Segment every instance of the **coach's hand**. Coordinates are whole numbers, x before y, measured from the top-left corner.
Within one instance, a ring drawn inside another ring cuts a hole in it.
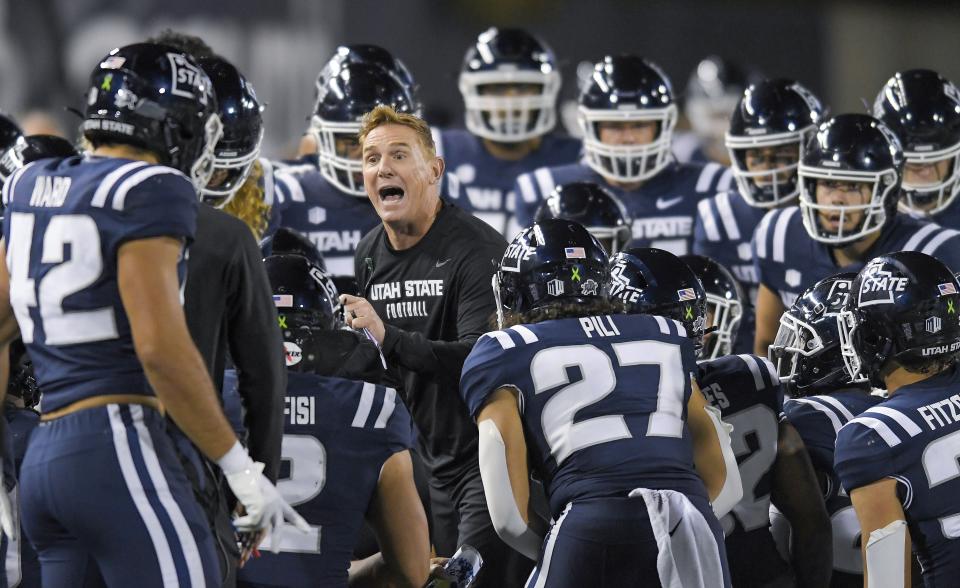
[[[367,329],[374,338],[378,344],[382,345],[385,335],[385,328],[384,324],[373,307],[367,299],[345,294],[340,295],[340,301],[344,308],[344,312],[346,320],[347,326],[357,330]]]

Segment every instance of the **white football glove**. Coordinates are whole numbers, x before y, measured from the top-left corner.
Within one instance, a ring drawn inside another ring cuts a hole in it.
[[[285,520],[306,533],[310,530],[309,524],[284,500],[276,488],[262,473],[265,464],[252,460],[238,441],[235,446],[222,458],[217,462],[223,470],[229,487],[245,510],[245,515],[234,520],[235,528],[241,532],[252,532],[267,529],[274,538],[271,544],[274,553],[279,552],[279,535]]]

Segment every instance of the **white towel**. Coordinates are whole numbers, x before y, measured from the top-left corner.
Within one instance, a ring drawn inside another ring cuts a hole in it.
[[[724,586],[722,564],[718,547],[712,530],[698,509],[682,493],[670,490],[657,490],[638,488],[629,493],[629,498],[642,497],[646,505],[652,529],[658,545],[657,565],[660,582],[664,588],[715,588]]]

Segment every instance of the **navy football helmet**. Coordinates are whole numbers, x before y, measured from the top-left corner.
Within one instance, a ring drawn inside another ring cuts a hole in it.
[[[477,42],[466,51],[459,79],[459,88],[465,102],[465,123],[468,130],[475,135],[498,142],[521,142],[546,134],[555,127],[557,119],[556,102],[561,84],[561,78],[553,51],[544,41],[522,29],[500,29],[492,27],[478,35]],[[505,93],[508,86],[534,88],[532,92]]]
[[[906,166],[929,166],[948,161],[948,167],[942,176],[924,184],[908,183],[906,177],[902,184],[900,208],[907,212],[923,215],[933,215],[947,208],[960,192],[960,90],[950,81],[931,70],[911,70],[897,73],[887,81],[874,102],[874,115],[891,127],[902,141]]]
[[[217,113],[217,103],[210,79],[193,58],[171,47],[149,43],[139,43],[115,49],[103,58],[91,74],[85,118],[82,128],[84,137],[95,147],[101,144],[127,144],[155,153],[161,163],[179,170],[188,176],[198,191],[206,185],[213,170],[214,149],[222,134],[222,126]]]
[[[774,341],[768,351],[769,359],[776,365],[780,381],[788,384],[792,396],[803,396],[833,391],[844,386],[866,382],[866,378],[858,377],[856,381],[851,380],[840,351],[840,337],[836,318],[849,302],[851,285],[857,274],[851,273],[841,273],[819,281],[800,295],[791,307],[780,317],[780,326]]]
[[[850,244],[883,228],[895,215],[904,162],[901,144],[895,133],[884,123],[866,114],[843,114],[831,118],[821,124],[804,149],[798,170],[801,186],[799,204],[805,229],[812,239],[834,246]],[[819,202],[816,195],[818,182],[835,182],[847,184],[847,191],[839,187],[829,191],[827,201]],[[868,184],[870,195],[864,198],[855,188],[861,184]],[[854,204],[848,203],[852,189],[854,198],[861,202]],[[853,221],[853,227],[846,228],[847,221]]]
[[[359,197],[366,197],[362,177],[362,165],[357,137],[363,116],[379,105],[389,105],[398,112],[413,113],[415,109],[414,101],[408,90],[396,76],[378,66],[364,63],[344,64],[319,90],[309,131],[318,145],[318,161],[319,169],[324,178],[343,192]],[[338,138],[342,144],[338,148]]]
[[[582,131],[587,164],[599,174],[609,180],[626,183],[647,180],[658,173],[670,163],[672,139],[678,114],[670,81],[658,66],[639,57],[624,55],[605,57],[594,66],[594,71],[587,84],[582,88],[579,99],[579,123]],[[599,123],[648,122],[656,123],[656,134],[652,142],[643,145],[603,143],[600,139]]]
[[[49,158],[63,158],[75,156],[79,154],[74,145],[62,137],[51,135],[38,134],[18,138],[16,142],[0,159],[0,177],[3,181],[18,169],[34,161]]]
[[[876,387],[885,387],[881,371],[891,360],[903,365],[915,365],[928,360],[954,360],[960,352],[960,285],[948,267],[936,258],[920,252],[902,251],[876,257],[869,261],[852,282],[850,299],[838,317],[841,351],[850,379],[865,377]]]
[[[212,81],[218,103],[218,112],[223,128],[223,134],[215,148],[214,170],[210,182],[201,190],[204,201],[219,208],[225,207],[247,179],[254,163],[259,156],[263,133],[262,108],[250,83],[231,63],[219,56],[200,59],[199,63]]]
[[[303,349],[314,347],[306,343],[315,339],[319,333],[329,332],[339,327],[338,313],[335,308],[338,304],[337,293],[329,290],[328,280],[324,280],[321,271],[303,256],[291,254],[281,254],[268,256],[264,261],[271,286],[286,350],[286,362],[288,367],[297,366],[303,359]]]
[[[560,218],[575,221],[584,226],[598,239],[611,256],[624,248],[632,237],[632,220],[624,205],[615,195],[597,184],[590,182],[573,182],[563,185],[557,186],[539,207],[534,217],[536,222],[551,218]]]
[[[326,264],[321,252],[306,235],[288,227],[279,227],[274,234],[265,239],[261,246],[264,257],[268,257],[272,255],[291,254],[303,256],[314,266],[326,271]]]
[[[706,297],[706,318],[704,348],[701,354],[704,359],[711,359],[730,354],[739,331],[743,310],[744,293],[739,283],[728,269],[711,258],[699,255],[689,254],[679,258],[690,268],[700,281],[704,289]]]
[[[818,98],[801,84],[792,80],[776,79],[762,81],[749,86],[736,104],[725,139],[725,144],[729,151],[732,169],[741,195],[750,205],[765,208],[778,207],[795,199],[799,193],[797,173],[802,145],[807,141],[821,120],[824,110]],[[746,165],[747,150],[789,146],[797,152],[792,164],[772,166],[765,170],[751,172]]]
[[[363,63],[379,67],[395,76],[407,90],[413,102],[413,113],[421,117],[422,105],[418,98],[419,92],[419,87],[407,66],[389,51],[382,47],[370,44],[339,45],[332,56],[319,74],[316,83],[317,96],[323,91],[328,80],[334,78],[344,66],[352,64]]]
[[[715,55],[707,57],[700,61],[691,73],[685,91],[685,114],[694,132],[699,136],[720,143],[729,125],[730,117],[746,88],[757,76],[732,61]]]
[[[0,113],[0,183],[4,183],[12,173],[24,165],[22,154],[27,147],[25,137],[19,125],[8,115]]]
[[[40,404],[41,392],[36,379],[31,359],[21,339],[18,338],[10,344],[9,351],[10,372],[7,389],[7,397],[17,397],[22,399],[25,408],[32,408]]]
[[[706,316],[706,293],[696,274],[674,254],[664,250],[653,248],[631,248],[617,254],[611,259],[610,268],[609,297],[623,302],[627,313],[658,315],[679,321],[699,350],[702,345]]]
[[[582,303],[605,298],[608,272],[608,257],[600,243],[588,230],[577,222],[560,219],[545,219],[520,232],[508,246],[497,271],[493,277],[493,287],[499,324],[503,325],[506,311],[517,315],[558,303]]]

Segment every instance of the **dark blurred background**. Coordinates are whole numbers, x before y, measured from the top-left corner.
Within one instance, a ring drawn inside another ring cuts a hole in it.
[[[0,5],[0,23],[5,34],[0,39],[0,109],[11,112],[37,133],[46,123],[73,137],[78,120],[62,110],[66,106],[80,107],[88,73],[97,60],[113,47],[145,38],[167,27],[199,35],[247,74],[267,108],[265,154],[275,157],[291,153],[312,107],[314,78],[336,45],[346,43],[378,43],[405,61],[419,82],[430,123],[459,125],[463,111],[456,81],[462,54],[478,33],[490,25],[526,27],[552,45],[562,64],[564,100],[576,96],[576,65],[617,51],[640,54],[660,64],[673,80],[676,93],[681,94],[691,71],[700,59],[713,53],[757,69],[769,77],[795,77],[820,95],[834,112],[864,109],[863,100],[871,101],[884,81],[897,69],[927,66],[960,83],[960,2],[893,2],[740,0],[717,2],[706,0],[639,1],[617,0],[190,0],[8,0]]]

